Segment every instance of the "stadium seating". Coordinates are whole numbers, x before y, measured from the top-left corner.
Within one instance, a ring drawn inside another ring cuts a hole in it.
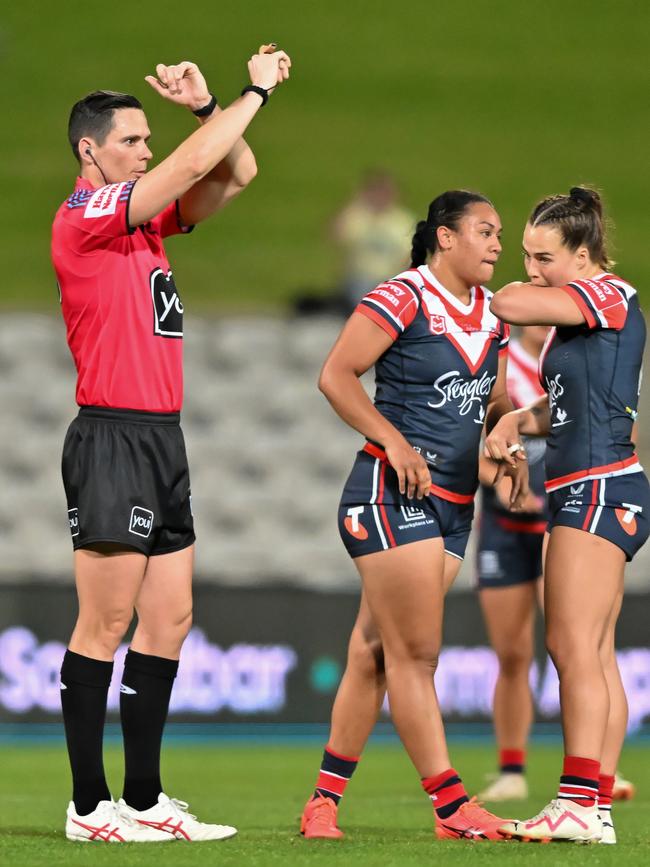
[[[338,538],[336,511],[340,490],[362,439],[337,418],[316,388],[317,373],[341,325],[336,318],[318,317],[299,320],[272,318],[230,318],[211,321],[189,318],[186,324],[186,392],[183,422],[192,473],[192,499],[198,538],[196,576],[226,584],[282,583],[322,589],[357,589],[357,575]],[[71,582],[71,558],[64,497],[60,476],[61,447],[68,423],[75,414],[74,371],[60,318],[22,313],[3,316],[0,326],[0,442],[0,581],[11,582],[36,576]],[[650,566],[650,546],[630,567],[629,586],[640,586]],[[470,555],[456,586],[465,588],[473,581]],[[372,392],[371,375],[364,382]]]

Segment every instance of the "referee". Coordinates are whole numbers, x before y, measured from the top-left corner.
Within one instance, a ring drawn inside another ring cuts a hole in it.
[[[241,136],[275,87],[289,77],[290,57],[269,44],[248,61],[250,83],[239,98],[222,111],[196,64],[161,65],[146,80],[162,97],[195,113],[200,127],[150,172],[149,126],[141,104],[133,95],[97,90],[75,104],[69,120],[69,141],[81,168],[74,191],[58,210],[53,224],[52,253],[71,353],[76,364],[78,415],[71,424],[64,442],[62,468],[73,547],[79,614],[61,669],[62,708],[74,790],[67,812],[66,835],[70,840],[116,842],[224,839],[237,833],[233,827],[201,823],[187,811],[187,804],[164,794],[160,776],[161,739],[181,647],[191,625],[194,535],[187,461],[181,428],[183,307],[163,246],[166,236],[189,233],[194,225],[218,211],[245,188],[256,175],[255,157]],[[122,799],[114,803],[106,783],[102,753],[107,696],[116,651],[136,611],[138,624],[126,656],[120,701],[125,757],[125,779]]]

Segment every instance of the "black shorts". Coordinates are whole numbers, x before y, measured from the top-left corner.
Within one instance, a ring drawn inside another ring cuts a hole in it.
[[[362,451],[358,454],[343,491],[338,515],[339,531],[349,555],[353,558],[422,540],[443,538],[445,553],[463,561],[474,512],[473,498],[470,502],[456,503],[432,494],[420,500],[409,500],[399,492],[397,475],[390,465]]]
[[[170,553],[188,547],[195,539],[191,509],[190,481],[184,440],[177,413],[154,413],[98,407],[83,407],[68,429],[63,448],[62,472],[67,501],[69,522],[74,549],[85,548],[101,542],[114,542],[137,550],[148,556]]]
[[[502,526],[506,522],[498,520],[500,516],[486,508],[480,515],[479,532],[476,555],[477,575],[477,584],[480,589],[509,587],[534,581],[542,575],[542,552],[544,533],[532,531],[532,524],[527,530],[525,524],[518,530]]]

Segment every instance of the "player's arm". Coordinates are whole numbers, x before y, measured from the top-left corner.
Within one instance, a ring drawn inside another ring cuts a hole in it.
[[[513,405],[507,393],[507,352],[503,351],[499,356],[497,374],[496,379],[489,396],[486,410],[485,425],[488,434],[501,417],[507,413],[513,411]]]
[[[393,343],[394,338],[373,321],[360,313],[353,313],[346,324],[324,363],[318,383],[320,389],[342,420],[369,439],[383,446],[390,463],[398,475],[400,492],[411,498],[415,495],[420,499],[429,493],[431,482],[430,472],[422,456],[416,452],[404,437],[374,406],[360,381],[360,377],[374,364]]]
[[[565,326],[580,325],[585,322],[585,316],[572,296],[562,288],[538,286],[530,283],[513,282],[506,285],[493,296],[489,309],[500,319],[511,324],[522,325],[536,324]]]
[[[132,227],[148,222],[169,204],[177,199],[182,200],[184,195],[204,178],[233,151],[248,126],[262,105],[262,99],[257,93],[249,92],[236,100],[209,122],[204,124],[184,141],[162,162],[135,183],[129,203],[129,222]],[[284,80],[288,73],[287,65],[289,58],[283,51],[271,54],[254,55],[248,64],[251,83],[268,91]],[[163,92],[169,91],[168,99],[174,102],[184,98],[182,82],[175,77],[170,79],[166,89],[159,81],[158,85]],[[192,223],[192,214],[181,211],[183,220]],[[218,194],[223,195],[223,184]]]
[[[509,493],[509,504],[512,509],[521,509],[523,503],[529,495],[528,478],[528,466],[525,459],[525,454],[522,449],[521,456],[518,452],[506,453],[506,458],[496,458],[491,452],[488,456],[500,462],[490,483],[496,486],[507,476],[511,481],[511,487]],[[485,426],[487,435],[498,425],[500,420],[513,413],[513,405],[507,393],[507,351],[500,352],[497,373],[497,377],[491,391],[488,401]]]
[[[509,474],[526,460],[525,451],[521,445],[521,439],[522,435],[533,436],[548,436],[550,429],[550,410],[547,396],[545,395],[526,407],[508,412],[500,418],[486,437],[484,450],[485,456],[499,462],[499,471],[494,481],[495,485],[505,473]]]

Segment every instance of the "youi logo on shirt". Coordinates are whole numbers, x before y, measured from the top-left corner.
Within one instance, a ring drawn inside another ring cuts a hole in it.
[[[571,423],[572,419],[567,419],[567,411],[558,405],[558,400],[564,393],[564,388],[561,382],[561,375],[559,372],[554,378],[545,377],[546,387],[549,397],[549,406],[552,417],[555,411],[555,421],[552,421],[551,427],[555,428],[566,424]]]
[[[479,404],[477,416],[478,423],[482,423],[485,416],[484,402],[489,395],[496,380],[496,375],[490,375],[485,370],[480,378],[467,379],[460,375],[459,371],[455,370],[446,373],[437,378],[433,384],[433,388],[437,396],[437,400],[428,402],[428,406],[435,409],[440,408],[448,403],[457,403],[459,415],[464,416],[469,413],[475,404]]]
[[[154,333],[159,336],[177,338],[183,338],[183,314],[184,310],[171,270],[166,274],[159,268],[155,268],[150,275],[150,283],[154,312]]]

